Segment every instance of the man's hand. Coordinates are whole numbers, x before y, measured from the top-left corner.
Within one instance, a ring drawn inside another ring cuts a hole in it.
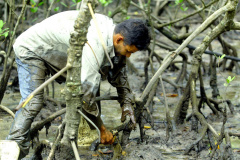
[[[113,138],[113,134],[108,130],[106,129],[104,125],[103,124],[100,128],[101,136],[101,143],[104,144],[113,144],[114,140]]]
[[[126,116],[129,116],[131,120],[131,121],[133,124],[133,128],[137,127],[136,126],[136,122],[134,112],[131,104],[124,104],[122,108],[122,111],[121,122],[124,122],[126,120]]]

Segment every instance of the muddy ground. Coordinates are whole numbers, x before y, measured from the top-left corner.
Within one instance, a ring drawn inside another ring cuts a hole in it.
[[[172,133],[170,138],[166,143],[166,123],[164,101],[161,88],[159,84],[156,96],[154,98],[153,109],[154,127],[149,129],[145,129],[145,132],[148,137],[144,142],[140,142],[140,136],[138,128],[130,134],[130,142],[124,150],[127,154],[121,158],[126,159],[203,159],[209,159],[209,154],[211,151],[209,146],[209,142],[206,136],[201,143],[200,148],[200,152],[191,151],[189,155],[183,155],[185,149],[198,138],[198,134],[191,130],[191,121],[187,121],[178,129]],[[219,72],[218,77],[218,83],[221,95],[221,96],[231,100],[234,105],[236,105],[234,114],[232,116],[228,109],[228,120],[225,126],[226,131],[229,131],[239,133],[240,128],[239,124],[240,116],[239,100],[240,92],[239,94],[240,83],[239,85],[240,76],[230,72]],[[105,124],[109,129],[121,124],[120,120],[121,112],[120,107],[117,101],[102,101],[102,118]],[[141,87],[144,81],[143,70],[146,54],[141,52],[141,53],[134,53],[130,59],[138,70],[141,76],[137,76],[134,74],[129,74],[129,81],[135,95],[140,97],[141,91]],[[86,147],[79,147],[79,152],[81,156],[81,159],[110,159],[113,153],[113,146],[105,146],[101,145],[99,148],[100,151],[91,151]],[[175,91],[174,87],[165,82],[164,83],[166,90],[168,104],[172,115],[173,115],[175,107],[181,96]],[[9,114],[1,111],[0,114],[0,139],[3,140],[7,135],[11,124],[13,120]],[[20,95],[18,91],[13,91],[9,88],[6,93],[2,104],[13,110],[20,100]],[[46,137],[46,129],[40,130],[40,140],[47,139],[52,143],[56,137],[57,127],[61,121],[58,117],[52,124],[48,131],[48,135]],[[206,106],[202,111],[205,117],[207,117],[209,123],[215,128],[219,133],[222,125],[222,118],[218,119],[212,115],[210,109]],[[107,94],[116,95],[116,91],[115,88],[111,87],[107,81],[103,81],[101,84],[101,95]],[[236,138],[231,138],[233,152],[236,159],[240,159],[240,140]],[[229,76],[227,75],[236,76],[236,78],[226,92],[223,84],[225,79],[221,76]],[[63,95],[59,94],[64,85],[65,84],[60,85],[55,82],[55,100],[64,101]],[[172,72],[166,71],[162,76],[173,81],[176,79],[179,71]],[[209,85],[209,76],[205,76],[204,79],[205,88],[208,96],[211,96],[211,89]],[[223,147],[221,145],[216,154],[216,159],[221,159]],[[51,114],[49,110],[43,109],[43,113],[44,117]],[[163,56],[167,53],[157,47],[158,52]],[[204,61],[208,64],[208,55],[204,55]],[[159,65],[154,60],[154,68],[157,69]],[[32,148],[26,159],[31,157],[33,150]],[[188,112],[191,113],[191,107],[190,105]],[[151,126],[147,122],[144,126]],[[196,89],[199,91],[199,82]],[[190,72],[190,64],[188,67],[188,72]],[[199,124],[199,131],[201,130],[201,126]],[[217,45],[217,42],[213,42],[213,44]],[[182,85],[183,87],[186,83],[186,81]],[[52,109],[52,112],[58,108]],[[50,89],[50,97],[51,95],[51,87]],[[196,44],[200,42],[197,40]],[[13,75],[16,74],[14,70]]]

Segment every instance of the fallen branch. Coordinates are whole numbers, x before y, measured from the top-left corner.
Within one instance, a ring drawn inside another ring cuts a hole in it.
[[[45,124],[49,123],[55,119],[57,117],[65,113],[66,112],[66,108],[65,108],[63,109],[62,109],[49,116],[49,117],[43,120],[36,123],[30,130],[30,137],[31,137],[33,138],[35,133],[39,130],[41,130],[44,126]]]
[[[231,136],[240,137],[240,133],[235,133],[229,132],[229,134],[228,132],[229,136]]]
[[[9,109],[6,107],[2,105],[0,105],[0,108],[7,112],[8,113],[14,118],[15,118],[15,114]]]

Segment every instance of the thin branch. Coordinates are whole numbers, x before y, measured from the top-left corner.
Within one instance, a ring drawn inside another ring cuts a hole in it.
[[[63,137],[63,133],[65,125],[64,123],[60,125],[59,124],[58,131],[58,135],[53,145],[52,144],[51,150],[47,159],[48,160],[52,160],[54,156],[55,151],[58,144],[61,139],[62,135]]]
[[[212,5],[219,0],[215,0],[209,3],[209,4],[198,10],[182,18],[177,19],[167,23],[156,25],[157,28],[161,28],[177,22],[184,20],[197,14],[201,12],[205,9]]]
[[[9,7],[12,12],[12,14],[13,12],[16,17],[18,17],[18,16],[14,11],[8,0],[4,0],[9,6]]]
[[[16,23],[12,34],[10,38],[10,41],[8,49],[7,54],[4,61],[4,68],[2,74],[1,81],[4,81],[4,77],[6,73],[5,73],[7,69],[7,63],[8,57],[9,57],[11,53],[11,49],[13,44],[13,42],[16,32],[17,29],[20,21],[22,17],[25,12],[27,0],[25,0],[24,3],[24,5],[21,11],[20,15],[19,15]]]
[[[31,137],[33,137],[33,136],[37,131],[42,129],[44,125],[52,121],[57,117],[65,113],[66,112],[66,108],[65,108],[63,109],[62,109],[49,116],[49,117],[43,120],[38,122],[31,128],[30,133]]]
[[[48,7],[48,11],[46,15],[46,18],[49,17],[50,13],[54,3],[55,3],[55,0],[52,0],[52,2],[49,8]]]
[[[80,160],[80,159],[77,148],[75,141],[71,141],[71,143],[74,153],[76,160]]]
[[[2,105],[0,105],[0,108],[7,112],[8,113],[14,118],[15,118],[15,114],[9,109],[6,107]]]

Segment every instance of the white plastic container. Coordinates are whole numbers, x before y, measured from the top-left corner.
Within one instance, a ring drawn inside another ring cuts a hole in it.
[[[0,140],[0,160],[18,160],[19,155],[20,151],[20,150],[16,142],[15,141],[7,140]]]

